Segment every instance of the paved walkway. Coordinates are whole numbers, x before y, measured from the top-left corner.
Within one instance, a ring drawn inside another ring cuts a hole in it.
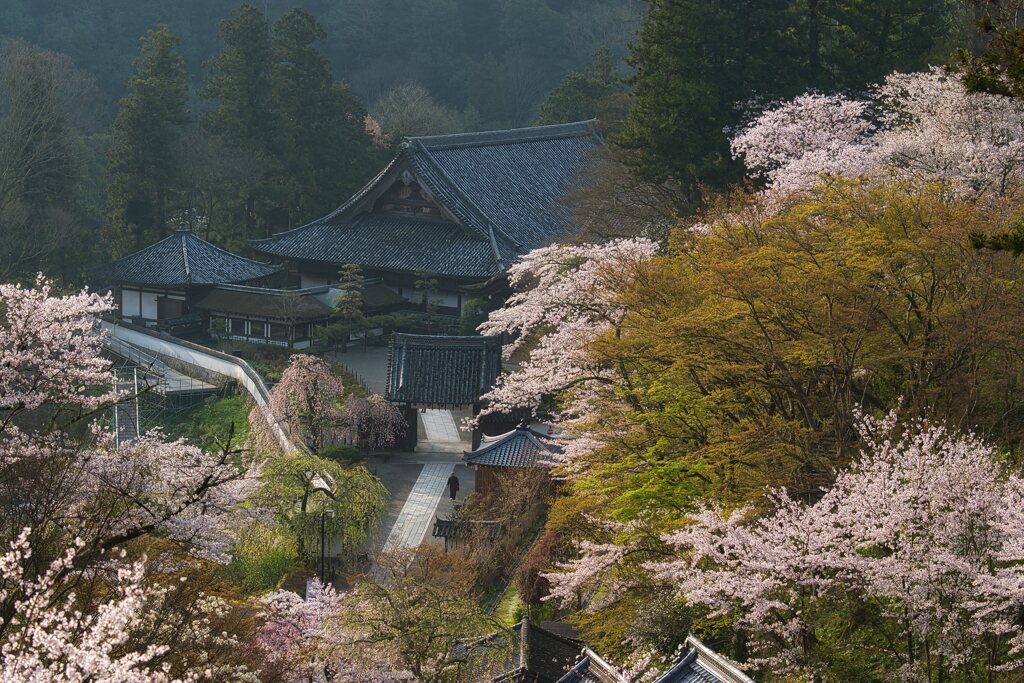
[[[419,546],[434,520],[435,511],[446,489],[447,480],[454,470],[455,462],[443,463],[425,464],[383,546],[383,551],[388,552],[403,548],[411,548]]]
[[[443,409],[427,409],[419,414],[426,433],[426,440],[432,443],[449,442],[461,442],[460,434],[451,411]]]

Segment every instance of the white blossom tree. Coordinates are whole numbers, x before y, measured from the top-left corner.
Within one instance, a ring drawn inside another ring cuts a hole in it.
[[[967,91],[958,74],[935,68],[921,73],[893,73],[871,91],[870,100],[855,100],[845,96],[809,93],[764,112],[732,139],[732,151],[755,174],[765,178],[771,190],[784,194],[808,189],[829,176],[861,177],[865,176],[925,182],[941,181],[966,194],[1005,193],[1024,179],[1024,106],[1015,98]]]
[[[504,306],[491,314],[479,329],[483,334],[508,334],[512,340],[504,349],[505,358],[519,361],[518,369],[499,378],[497,387],[483,397],[487,404],[486,412],[500,412],[524,407],[534,409],[546,397],[570,391],[579,402],[566,408],[567,415],[585,413],[585,404],[593,392],[615,381],[616,369],[604,366],[592,352],[591,344],[602,335],[615,332],[626,314],[626,308],[614,299],[614,292],[633,275],[637,266],[654,256],[658,249],[656,242],[644,239],[623,239],[601,244],[555,245],[534,250],[509,269],[509,280],[514,292]]]
[[[863,418],[860,431],[864,446],[860,458],[819,501],[809,504],[794,500],[783,490],[771,495],[773,513],[751,520],[752,509],[728,511],[711,504],[693,516],[692,523],[663,539],[678,550],[678,559],[648,565],[654,572],[678,586],[679,595],[692,605],[729,618],[752,635],[755,661],[780,672],[820,673],[816,651],[822,617],[842,603],[861,605],[875,613],[877,633],[888,635],[874,646],[886,650],[891,662],[890,674],[906,680],[941,680],[955,672],[991,672],[1024,668],[1024,630],[1019,617],[1024,605],[1024,480],[1003,465],[994,449],[973,435],[952,434],[940,425],[912,421],[901,432],[895,412],[881,420]],[[574,581],[571,574],[554,580]]]

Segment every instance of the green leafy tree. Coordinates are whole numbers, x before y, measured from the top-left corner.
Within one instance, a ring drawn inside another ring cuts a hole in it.
[[[345,264],[339,271],[339,281],[336,287],[342,292],[334,304],[333,319],[327,330],[328,338],[332,341],[340,341],[343,352],[347,351],[348,338],[351,333],[365,330],[369,325],[363,309],[363,277],[361,269],[357,264]]]
[[[184,60],[177,52],[178,38],[164,25],[146,34],[135,64],[135,72],[128,83],[129,93],[122,101],[112,132],[112,143],[108,165],[109,178],[109,237],[114,255],[118,256],[140,249],[163,235],[182,183],[180,148],[189,118],[187,106],[188,83]]]
[[[621,116],[620,110],[625,98],[625,85],[621,76],[617,74],[609,50],[604,46],[595,55],[593,64],[587,72],[572,72],[562,80],[557,87],[550,92],[541,107],[537,125],[556,124],[598,118],[604,123],[614,125]]]
[[[436,297],[432,296],[435,292],[438,285],[438,280],[436,274],[424,271],[416,272],[414,285],[415,289],[422,293],[421,304],[423,307],[423,321],[429,334],[436,316],[438,307]]]
[[[388,493],[379,480],[363,466],[348,467],[331,460],[304,453],[277,455],[266,462],[263,469],[263,485],[257,497],[259,504],[273,511],[276,520],[290,531],[296,540],[298,557],[313,567],[319,554],[321,512],[334,513],[324,517],[325,529],[330,538],[340,539],[343,554],[350,554],[365,541],[369,531],[383,517]]]

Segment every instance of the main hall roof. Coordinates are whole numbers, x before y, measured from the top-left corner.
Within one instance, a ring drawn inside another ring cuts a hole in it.
[[[356,263],[364,267],[388,271],[430,271],[442,276],[472,280],[484,279],[503,272],[525,252],[561,238],[572,229],[572,216],[561,200],[587,162],[590,151],[603,145],[593,120],[573,123],[511,130],[404,138],[398,154],[380,174],[335,211],[302,227],[251,243],[258,252],[279,257],[336,264]],[[442,210],[441,217],[397,216],[375,210],[374,201],[387,188],[402,178],[419,183]]]

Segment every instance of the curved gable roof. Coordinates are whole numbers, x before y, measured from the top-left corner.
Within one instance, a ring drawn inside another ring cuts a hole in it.
[[[570,211],[559,202],[587,161],[590,151],[603,144],[594,120],[511,130],[404,138],[397,155],[375,178],[334,211],[310,224],[251,243],[258,251],[282,257],[336,263],[351,262],[372,268],[381,268],[379,253],[389,247],[391,268],[402,270],[427,270],[416,253],[425,249],[444,250],[449,257],[431,256],[445,267],[438,274],[470,278],[488,277],[504,271],[523,253],[563,237],[572,227]],[[404,169],[412,171],[446,213],[462,230],[446,243],[432,245],[426,240],[406,240],[396,254],[394,234],[398,222],[423,224],[425,232],[436,231],[437,221],[408,217],[372,213],[373,199],[399,178]]]
[[[466,464],[495,467],[532,468],[545,466],[549,455],[562,453],[562,447],[548,441],[545,436],[532,430],[527,426],[521,426],[508,433],[492,437],[484,436],[480,447],[471,452],[464,454]]]

